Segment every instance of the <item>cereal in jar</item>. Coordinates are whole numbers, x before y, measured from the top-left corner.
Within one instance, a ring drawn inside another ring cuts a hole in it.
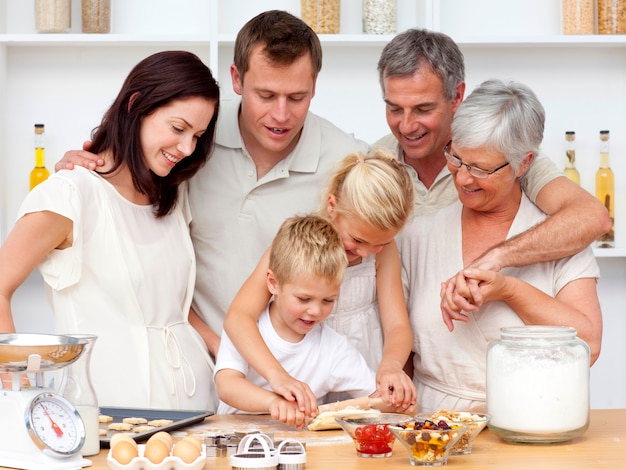
[[[362,10],[363,16],[363,32],[367,34],[395,34],[397,27],[397,0],[363,0],[363,6]]]
[[[337,34],[340,30],[340,0],[301,0],[301,19],[314,30],[317,34]]]
[[[561,4],[562,26],[562,30],[563,34],[594,34],[595,24],[594,0],[562,0]]]

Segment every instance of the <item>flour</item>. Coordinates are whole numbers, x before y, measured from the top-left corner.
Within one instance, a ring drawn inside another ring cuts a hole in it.
[[[488,357],[487,370],[492,372],[487,374],[487,401],[488,411],[492,416],[491,425],[511,431],[534,433],[559,433],[578,429],[586,426],[589,412],[589,359],[584,355],[577,355],[565,350],[553,350],[548,354],[541,354],[536,351],[513,354],[505,349],[493,348]]]

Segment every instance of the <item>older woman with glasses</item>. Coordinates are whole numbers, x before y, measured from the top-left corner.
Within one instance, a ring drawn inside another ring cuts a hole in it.
[[[487,250],[541,222],[546,216],[523,193],[520,182],[538,153],[544,130],[544,109],[533,92],[526,85],[491,80],[483,83],[459,106],[452,123],[451,142],[443,149],[460,201],[433,214],[415,218],[398,237],[411,323],[414,335],[414,377],[421,410],[445,409],[485,410],[485,372],[487,343],[497,338],[501,327],[528,325],[564,325],[574,327],[590,347],[592,364],[597,358],[601,347],[602,319],[596,288],[599,270],[590,247],[571,257],[497,271],[476,268],[462,269]]]

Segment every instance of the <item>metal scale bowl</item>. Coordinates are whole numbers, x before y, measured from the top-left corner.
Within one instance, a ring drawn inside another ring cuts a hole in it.
[[[92,464],[79,454],[85,440],[85,429],[82,419],[73,405],[50,388],[44,387],[44,372],[58,370],[75,362],[81,355],[87,342],[83,339],[66,336],[35,334],[0,334],[0,370],[3,380],[10,376],[10,388],[0,388],[0,466],[34,470],[78,469]],[[35,384],[31,385],[29,377],[34,376]]]

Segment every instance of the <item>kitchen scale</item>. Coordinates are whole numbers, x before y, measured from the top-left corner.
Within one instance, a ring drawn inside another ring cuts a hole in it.
[[[83,422],[75,407],[53,389],[44,387],[44,372],[60,369],[73,363],[81,356],[87,340],[65,336],[37,334],[0,334],[0,370],[4,388],[0,388],[0,466],[31,470],[72,470],[91,465],[91,461],[83,458],[80,453],[85,440],[85,430]],[[36,384],[30,384],[33,377]]]

